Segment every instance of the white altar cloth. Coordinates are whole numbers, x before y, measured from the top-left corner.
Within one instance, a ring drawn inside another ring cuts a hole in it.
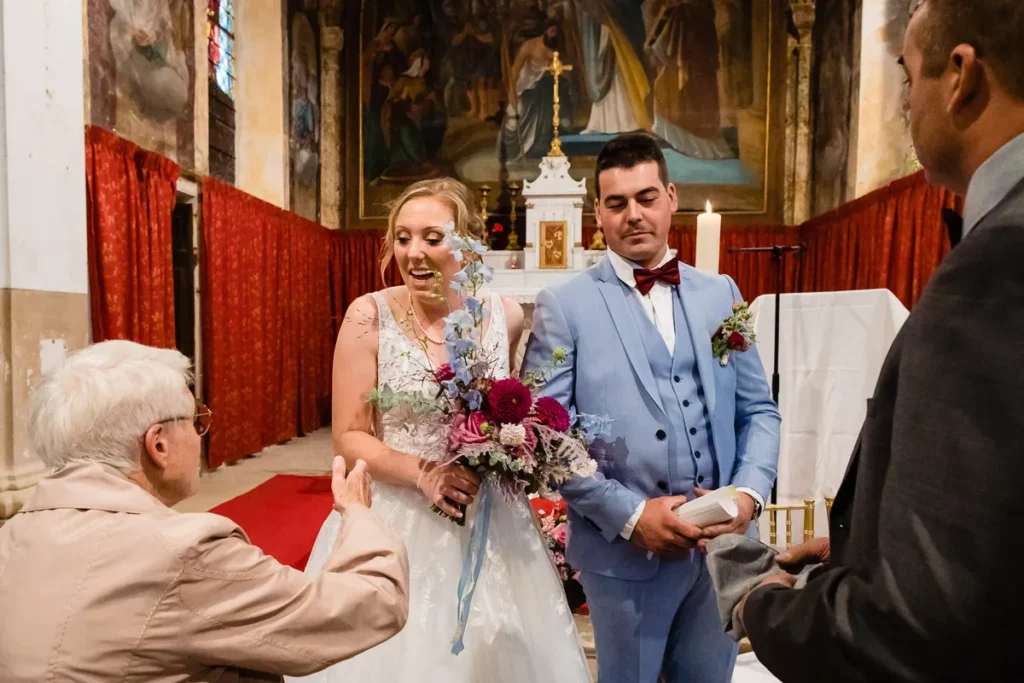
[[[883,289],[782,295],[780,303],[780,410],[783,418],[778,480],[778,504],[798,504],[807,499],[815,499],[815,536],[827,535],[824,497],[834,497],[842,479],[865,416],[867,401],[873,394],[879,371],[893,339],[910,313],[890,291]],[[763,295],[751,303],[759,353],[770,385],[773,365],[775,305],[774,295]],[[802,541],[803,515],[797,512],[793,514],[793,543]],[[784,545],[785,516],[780,512],[778,524],[778,545]],[[766,515],[760,521],[761,539],[768,541],[769,525]]]

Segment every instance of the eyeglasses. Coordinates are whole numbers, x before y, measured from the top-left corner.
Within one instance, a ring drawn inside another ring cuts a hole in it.
[[[153,424],[163,424],[181,421],[190,420],[193,422],[193,426],[199,436],[201,437],[208,433],[211,427],[212,421],[212,411],[205,405],[197,401],[194,415],[174,417],[158,421]]]

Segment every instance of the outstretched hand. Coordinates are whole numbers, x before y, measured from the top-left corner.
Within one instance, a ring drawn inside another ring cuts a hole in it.
[[[335,509],[342,513],[349,507],[354,505],[370,507],[372,500],[371,487],[370,489],[371,478],[367,470],[366,463],[360,459],[346,477],[346,464],[343,456],[335,456],[332,465],[332,491]]]

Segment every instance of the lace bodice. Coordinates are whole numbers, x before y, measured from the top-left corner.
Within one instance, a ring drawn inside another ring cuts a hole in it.
[[[418,391],[431,400],[437,395],[438,387],[427,375],[434,369],[425,351],[403,331],[394,317],[383,292],[374,292],[372,296],[379,310],[378,387],[388,386],[398,391]],[[402,407],[377,416],[376,435],[390,448],[429,460],[438,460],[444,457],[448,428],[446,419],[430,414],[416,414],[410,409]],[[509,376],[509,346],[507,324],[500,296],[491,294],[486,296],[485,312],[490,316],[482,343],[492,366],[495,379]]]

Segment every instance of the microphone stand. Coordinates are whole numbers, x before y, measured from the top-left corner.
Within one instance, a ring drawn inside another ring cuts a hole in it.
[[[780,326],[780,298],[784,283],[784,276],[785,254],[789,252],[798,254],[806,249],[806,244],[796,245],[778,245],[765,247],[731,248],[728,253],[770,253],[776,270],[776,277],[774,297],[775,303],[774,338],[774,352],[772,382],[772,397],[778,407],[779,403],[779,348]],[[777,500],[777,480],[773,485],[771,492],[771,504],[775,504]]]

